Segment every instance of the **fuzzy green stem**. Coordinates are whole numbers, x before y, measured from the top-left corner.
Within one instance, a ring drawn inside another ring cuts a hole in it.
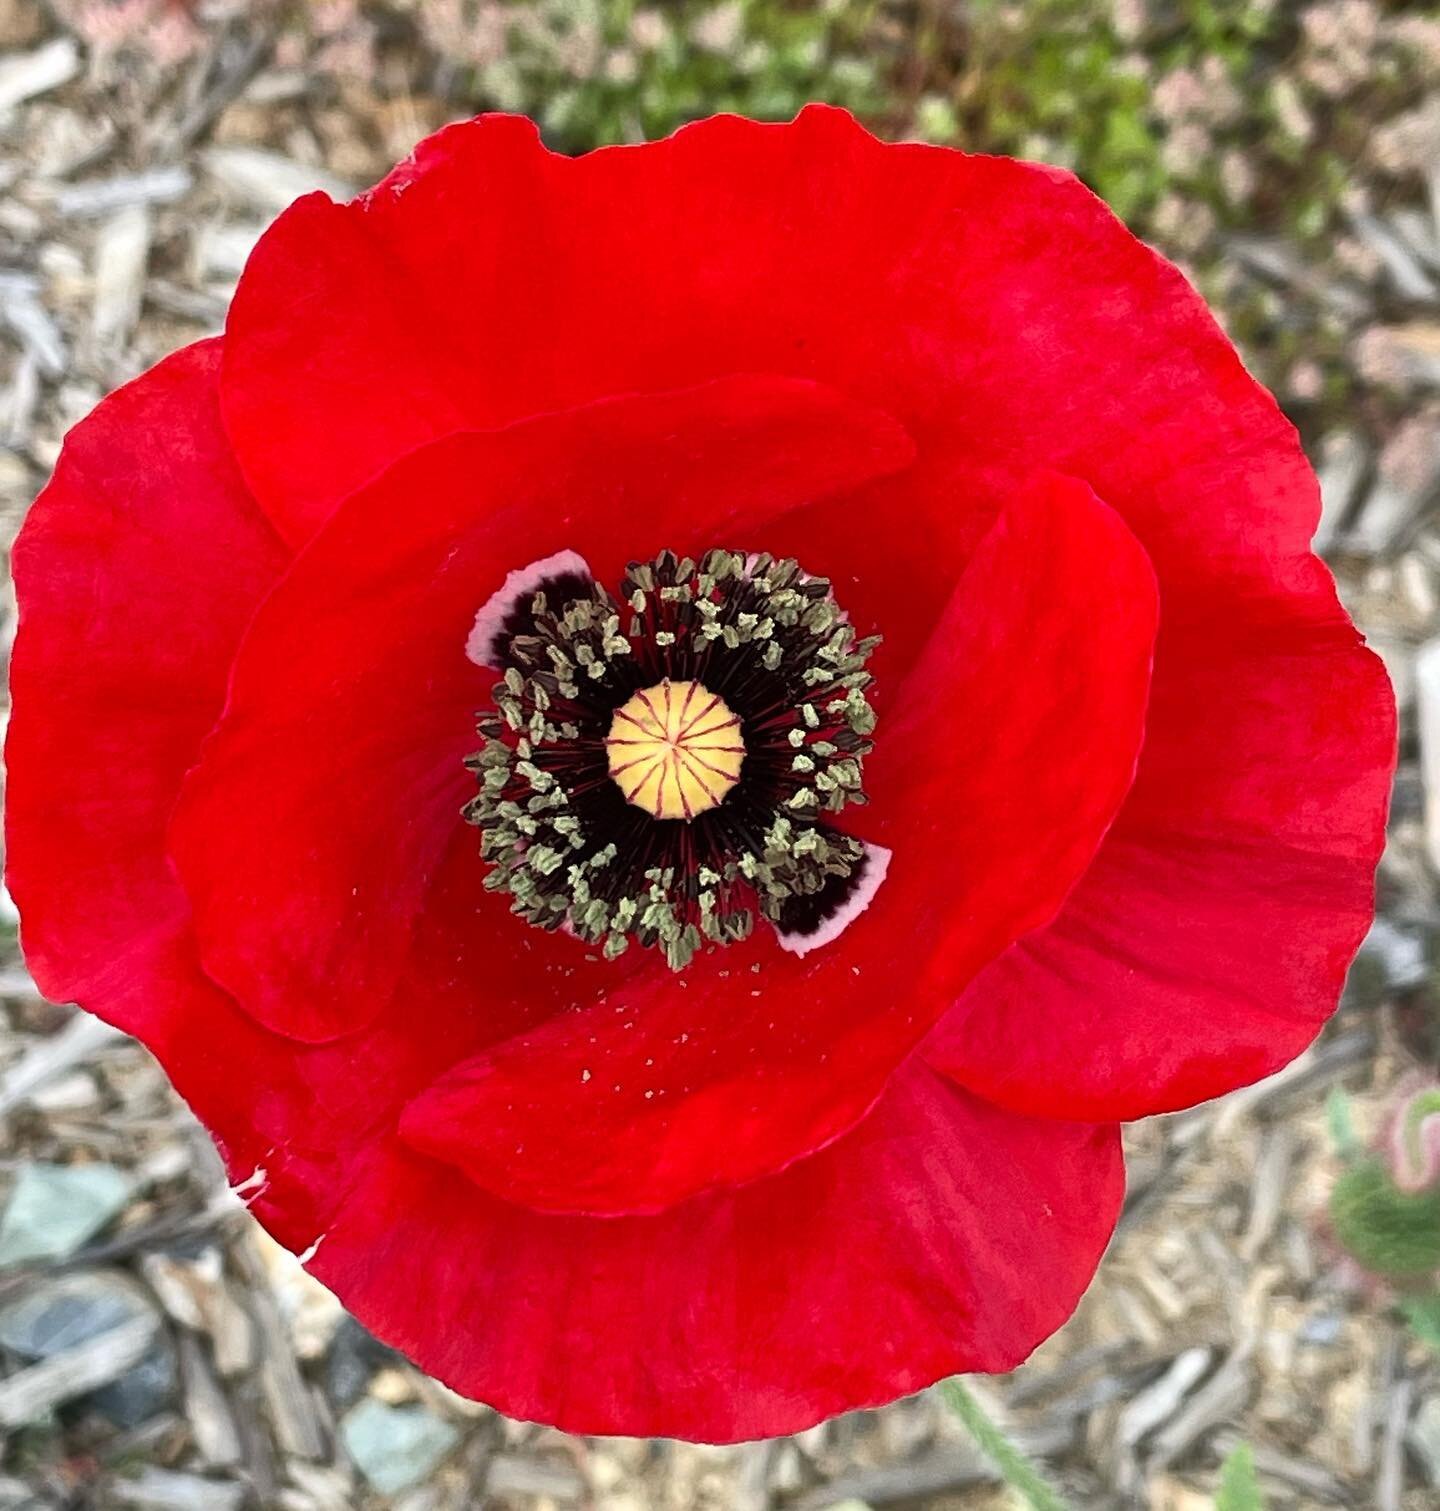
[[[1066,1511],[1065,1503],[1039,1470],[986,1414],[974,1396],[959,1378],[952,1378],[939,1383],[940,1394],[964,1425],[979,1448],[999,1472],[1006,1484],[1019,1493],[1034,1511]]]

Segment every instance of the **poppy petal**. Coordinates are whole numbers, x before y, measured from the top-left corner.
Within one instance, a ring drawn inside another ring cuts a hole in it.
[[[679,977],[645,973],[580,1012],[562,1014],[459,1065],[405,1109],[402,1136],[427,1154],[450,1161],[494,1194],[541,1210],[598,1213],[654,1211],[713,1186],[754,1180],[824,1146],[871,1108],[889,1076],[979,968],[1023,934],[1050,921],[1093,857],[1133,778],[1142,733],[1156,618],[1155,584],[1147,558],[1115,514],[1076,481],[1044,474],[1016,494],[973,556],[929,645],[896,698],[896,710],[873,756],[875,800],[865,819],[894,855],[873,904],[833,942],[803,957],[783,949],[771,931],[699,958]]]
[[[923,455],[967,456],[972,464],[1047,466],[1084,478],[1128,521],[1166,579],[1172,566],[1223,578],[1309,545],[1315,509],[1272,507],[1275,483],[1308,475],[1289,425],[1251,377],[1193,289],[1070,174],[1054,168],[915,144],[882,144],[842,111],[814,105],[789,124],[763,124],[722,116],[688,126],[662,142],[605,149],[573,159],[546,150],[531,122],[490,115],[437,132],[376,189],[345,206],[312,195],[276,220],[245,269],[228,322],[224,384],[225,417],[247,477],[288,538],[304,538],[347,494],[405,448],[464,424],[487,427],[614,393],[684,386],[731,371],[781,372],[828,382],[899,417]]]
[[[568,548],[603,575],[667,546],[702,550],[789,508],[907,464],[912,448],[887,417],[798,379],[735,377],[679,392],[606,401],[484,434],[462,434],[413,453],[335,515],[258,614],[237,656],[225,712],[184,788],[171,829],[172,855],[190,898],[205,968],[269,1028],[313,1043],[355,1032],[384,1011],[406,966],[416,921],[475,784],[462,759],[479,744],[473,724],[494,680],[465,655],[478,609],[516,567]],[[614,980],[571,940],[529,931],[493,899],[476,916],[486,948],[503,959],[473,983],[477,1004],[511,986],[562,1006],[593,999]]]
[[[1394,707],[1383,669],[1345,620],[1318,563],[1312,591],[1301,599],[1256,605],[1247,620],[1169,625],[1160,636],[1145,755],[1137,783],[1098,859],[1052,926],[1022,942],[983,973],[927,1042],[925,1056],[964,1084],[1017,1110],[1066,1118],[1129,1119],[1188,1106],[1265,1076],[1288,1062],[1313,1039],[1337,1003],[1344,975],[1373,915],[1375,866],[1384,843],[1386,799],[1395,755]]]
[[[7,880],[21,910],[27,963],[44,993],[57,1000],[106,998],[188,911],[164,855],[165,826],[181,780],[222,705],[231,657],[258,602],[285,568],[288,554],[243,486],[221,429],[217,402],[218,342],[206,341],[184,349],[108,398],[70,432],[52,481],[34,503],[13,550],[12,566],[22,610],[10,679],[14,712],[8,729]]]
[[[694,1199],[653,1217],[582,1218],[541,1214],[505,1203],[397,1144],[378,1145],[330,1223],[309,1267],[372,1330],[454,1388],[518,1418],[551,1423],[571,1432],[646,1434],[722,1442],[795,1432],[839,1411],[884,1401],[958,1371],[1011,1369],[1069,1315],[1093,1272],[1116,1218],[1123,1191],[1123,1169],[1116,1129],[1019,1118],[984,1104],[913,1064],[897,1074],[871,1116],[830,1148],[767,1180]],[[473,1327],[435,1327],[434,1295],[445,1295],[447,1315],[475,1319]]]

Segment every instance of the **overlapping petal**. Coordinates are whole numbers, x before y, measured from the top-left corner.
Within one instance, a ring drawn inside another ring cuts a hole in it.
[[[182,350],[103,402],[68,438],[53,480],[32,507],[11,558],[22,613],[11,666],[12,714],[7,733],[7,881],[23,913],[22,938],[28,964],[42,990],[56,1001],[75,1000],[148,1043],[207,1124],[219,1131],[237,1181],[266,1168],[277,1185],[270,1220],[284,1240],[303,1248],[321,1217],[323,1197],[373,1111],[371,1081],[393,1055],[298,1063],[281,1042],[264,1034],[201,974],[188,928],[188,907],[165,857],[165,827],[180,781],[221,708],[233,651],[254,608],[283,570],[288,555],[238,478],[220,427],[216,388],[219,345],[205,342]],[[308,1172],[310,1181],[282,1179],[286,1165]]]
[[[1054,925],[1016,947],[981,976],[925,1047],[927,1056],[967,1085],[1012,1107],[1067,1117],[1128,1119],[1191,1105],[1277,1070],[1312,1041],[1336,1005],[1346,970],[1370,922],[1395,748],[1394,707],[1382,665],[1358,640],[1317,563],[1313,593],[1233,606],[1225,622],[1207,615],[1166,625],[1161,635],[1141,773],[1108,843]]]
[[[348,208],[312,203],[270,232],[243,283],[232,320],[225,401],[244,465],[281,525],[301,533],[329,508],[349,474],[299,494],[274,462],[290,452],[286,415],[250,374],[303,353],[319,404],[333,390],[347,409],[335,422],[384,431],[386,415],[350,405],[344,378],[354,351],[333,344],[315,311],[348,298],[345,261],[320,254],[330,237],[361,237],[371,253],[365,272],[425,288],[415,319],[444,325],[445,352],[485,352],[448,394],[477,423],[658,379],[679,383],[739,365],[811,375],[886,404],[916,437],[922,465],[937,476],[1041,464],[1083,478],[1124,518],[1153,557],[1169,619],[1209,621],[1264,598],[1280,634],[1313,618],[1324,575],[1307,550],[1319,509],[1313,481],[1289,425],[1245,371],[1192,290],[1065,173],[921,147],[883,147],[841,113],[815,108],[786,127],[717,118],[645,148],[605,150],[574,162],[546,152],[525,122],[492,117],[440,133],[366,199]],[[1196,633],[1167,638],[1156,662],[1157,729],[1140,771],[1140,792],[1169,791],[1174,808],[1163,830],[1193,837],[1207,831],[1207,803],[1262,802],[1238,827],[1284,837],[1323,803],[1306,788],[1327,759],[1307,760],[1265,795],[1246,774],[1274,736],[1263,707],[1225,691],[1252,651],[1215,646]],[[1151,1023],[1204,1020],[1230,1048],[1237,1077],[1284,1057],[1297,1042],[1246,1010],[1240,994],[1184,993],[1172,971],[1172,991],[1154,995]],[[1323,969],[1265,978],[1276,1008],[1318,1024],[1365,910],[1363,885],[1335,877],[1352,901],[1333,911]],[[1269,897],[1235,918],[1226,949],[1264,976],[1274,957],[1264,940],[1294,918],[1280,896],[1283,868]],[[1383,710],[1358,743],[1370,788],[1356,800],[1371,824],[1361,873],[1376,854],[1378,791],[1390,761]],[[1174,918],[1214,916],[1213,879],[1198,868],[1176,867],[1166,900]],[[1074,1063],[1066,1040],[1032,1036],[1030,1106]],[[1303,689],[1318,689],[1332,659],[1319,635],[1314,660],[1292,647],[1271,668]],[[1167,1085],[1158,1054],[1156,1085],[1123,1106],[1170,1105],[1193,1094],[1193,1077]],[[1132,977],[1087,983],[1101,1024],[1112,1000],[1134,1000]],[[1166,749],[1203,751],[1180,782]],[[882,508],[882,563],[903,517]],[[1077,1022],[1063,989],[1046,995],[1056,1020]],[[1356,709],[1369,713],[1385,701],[1372,679]],[[1022,998],[1059,979],[1052,971],[1024,981]],[[963,528],[937,532],[964,552],[974,544]],[[449,290],[466,289],[465,313],[450,319]],[[1337,731],[1331,748],[1345,761],[1347,733]],[[1006,989],[993,998],[1010,1013],[1018,998]],[[975,1027],[974,1042],[1007,1042]]]
[[[1047,475],[1015,494],[975,553],[933,635],[895,700],[896,712],[866,770],[874,771],[867,827],[893,850],[888,876],[867,911],[836,941],[803,958],[782,950],[769,932],[696,961],[678,981],[664,969],[641,975],[582,1012],[561,1015],[466,1062],[407,1109],[401,1131],[414,1146],[452,1162],[495,1194],[543,1210],[609,1213],[657,1210],[711,1186],[754,1179],[817,1149],[854,1124],[878,1098],[890,1074],[976,971],[1016,938],[1049,921],[1090,862],[1131,781],[1142,734],[1156,616],[1155,582],[1147,559],[1123,524],[1080,483]]]
[[[244,488],[221,430],[216,392],[220,345],[212,341],[187,348],[109,398],[69,436],[53,479],[32,507],[12,556],[21,621],[11,671],[13,711],[6,745],[8,881],[23,913],[26,959],[42,989],[57,1000],[108,998],[187,909],[164,856],[165,825],[182,777],[219,712],[235,648],[255,607],[284,569],[288,554]]]
[[[734,371],[784,372],[836,386],[897,416],[924,454],[1062,470],[1091,482],[1155,555],[1162,582],[1173,564],[1191,577],[1238,578],[1305,550],[1317,516],[1304,462],[1272,400],[1250,379],[1195,292],[1067,172],[918,145],[883,145],[841,111],[812,106],[791,124],[765,125],[725,116],[695,124],[660,142],[567,158],[545,150],[529,121],[490,116],[437,133],[369,195],[342,207],[312,196],[281,217],[255,251],[227,323],[225,413],[244,471],[284,532],[301,535],[416,436],[421,416],[438,436],[456,421],[489,426],[615,393],[682,386]],[[446,402],[434,405],[390,327],[401,308],[433,357],[422,382],[443,387]],[[296,373],[307,399],[299,410],[268,375]]]
[[[1010,1369],[1069,1314],[1093,1272],[1118,1213],[1124,1179],[1116,1129],[1018,1118],[965,1095],[913,1064],[894,1078],[877,1109],[846,1138],[776,1177],[684,1202],[654,1217],[582,1218],[528,1211],[491,1197],[444,1165],[395,1145],[378,1147],[317,1251],[311,1269],[379,1333],[451,1386],[521,1418],[543,1420],[575,1432],[626,1432],[725,1441],[797,1431],[840,1410],[885,1401],[956,1371]],[[466,1326],[437,1326],[435,1297]]]
[[[408,963],[417,918],[431,895],[473,781],[461,762],[476,747],[475,718],[493,679],[464,655],[477,605],[498,589],[511,567],[570,547],[611,578],[625,562],[668,546],[701,551],[717,540],[758,538],[771,515],[905,465],[911,444],[893,421],[813,385],[788,379],[733,378],[678,393],[607,401],[487,434],[464,434],[417,452],[339,512],[259,613],[238,655],[227,707],[184,791],[172,828],[172,853],[191,901],[205,968],[265,1025],[303,1040],[321,1041],[360,1029],[388,1007]],[[572,1008],[601,996],[617,974],[566,937],[534,934],[485,894],[472,867],[466,921],[474,974],[468,984],[476,1017]],[[425,960],[409,996],[423,995]]]

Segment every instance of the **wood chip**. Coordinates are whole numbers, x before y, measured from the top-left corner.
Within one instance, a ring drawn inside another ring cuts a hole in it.
[[[486,1497],[526,1496],[539,1497],[566,1503],[580,1501],[588,1495],[588,1488],[584,1479],[572,1466],[514,1453],[500,1452],[489,1458],[484,1480]]]
[[[1400,1511],[1404,1480],[1404,1440],[1413,1397],[1413,1383],[1406,1378],[1396,1384],[1390,1395],[1386,1411],[1376,1478],[1376,1511]]]
[[[1265,1133],[1252,1187],[1248,1224],[1240,1245],[1240,1254],[1247,1264],[1253,1264],[1272,1235],[1285,1204],[1287,1184],[1296,1150],[1294,1134],[1288,1126],[1281,1124],[1270,1129]]]
[[[32,51],[0,59],[0,113],[7,111],[24,101],[46,93],[66,83],[78,73],[80,66],[80,50],[74,38],[67,35],[58,38]]]
[[[109,1483],[109,1493],[117,1504],[145,1511],[241,1511],[248,1497],[248,1488],[240,1483],[145,1467],[135,1479],[116,1478]]]
[[[266,1283],[265,1270],[251,1243],[237,1244],[234,1254],[251,1288],[251,1311],[258,1335],[260,1383],[281,1451],[294,1458],[319,1459],[327,1455],[327,1438],[308,1387],[298,1367],[290,1338]]]
[[[1123,1448],[1134,1448],[1151,1432],[1174,1415],[1181,1403],[1210,1367],[1213,1355],[1209,1348],[1194,1347],[1179,1354],[1160,1378],[1132,1399],[1121,1414],[1116,1439]]]
[[[136,205],[168,204],[184,196],[192,186],[193,178],[188,169],[177,165],[169,165],[140,172],[58,187],[54,196],[54,208],[60,215],[78,217],[102,215]]]
[[[334,175],[273,152],[244,147],[214,147],[201,154],[206,169],[217,182],[244,202],[274,215],[303,195],[319,190],[338,200],[346,200],[354,194],[355,187]]]
[[[243,1461],[243,1448],[237,1424],[227,1398],[198,1339],[189,1334],[183,1333],[177,1338],[187,1420],[198,1452],[208,1466],[220,1468],[232,1467]]]
[[[1207,1381],[1201,1385],[1179,1411],[1154,1434],[1146,1460],[1152,1472],[1164,1469],[1185,1455],[1207,1433],[1241,1411],[1254,1391],[1256,1373],[1249,1346],[1244,1345],[1229,1356]]]
[[[4,1116],[27,1103],[38,1090],[76,1066],[90,1063],[104,1050],[125,1039],[123,1033],[90,1014],[78,1013],[57,1033],[36,1043],[0,1079],[0,1116]]]
[[[819,1511],[850,1499],[877,1508],[944,1495],[980,1484],[994,1483],[999,1476],[977,1451],[956,1446],[933,1450],[906,1463],[859,1470],[837,1477],[819,1489],[803,1494],[794,1503],[795,1511]],[[1068,1428],[1017,1435],[1026,1452],[1042,1457],[1061,1450],[1071,1441]]]
[[[151,241],[151,217],[147,206],[134,203],[116,212],[103,226],[97,244],[91,334],[97,352],[107,356],[117,354],[127,346],[139,316]]]

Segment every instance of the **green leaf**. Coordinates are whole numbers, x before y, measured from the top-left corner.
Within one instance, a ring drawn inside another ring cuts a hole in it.
[[[1255,1467],[1252,1447],[1243,1440],[1234,1447],[1223,1463],[1214,1511],[1265,1511]]]
[[[1367,1160],[1346,1169],[1338,1178],[1330,1200],[1330,1216],[1337,1240],[1355,1260],[1372,1273],[1397,1278],[1423,1276],[1440,1268],[1440,1192],[1432,1190],[1415,1193],[1401,1191],[1378,1160]]]
[[[1331,1140],[1338,1154],[1347,1161],[1353,1159],[1360,1151],[1360,1143],[1355,1130],[1351,1101],[1347,1093],[1337,1084],[1331,1088],[1326,1100],[1326,1115]]]
[[[1402,1298],[1400,1309],[1415,1336],[1436,1352],[1440,1354],[1440,1293]]]

